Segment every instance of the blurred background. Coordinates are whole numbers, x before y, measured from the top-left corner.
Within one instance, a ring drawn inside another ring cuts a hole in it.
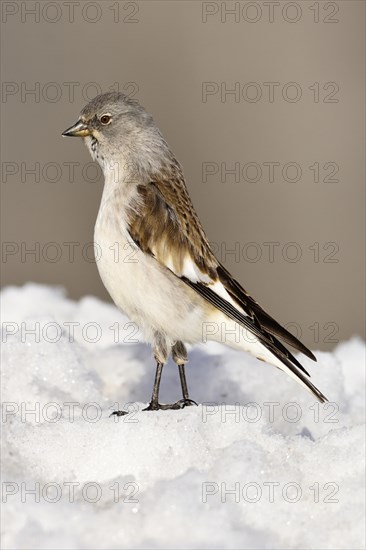
[[[100,170],[91,160],[81,140],[62,139],[61,132],[75,122],[82,107],[99,92],[119,89],[140,101],[153,116],[184,169],[190,194],[217,256],[261,305],[313,349],[330,349],[339,341],[364,332],[364,124],[364,3],[359,1],[315,2],[276,2],[124,1],[79,2],[2,2],[2,285],[21,285],[29,281],[64,286],[72,299],[91,294],[109,300],[93,259],[93,230],[103,186]]]

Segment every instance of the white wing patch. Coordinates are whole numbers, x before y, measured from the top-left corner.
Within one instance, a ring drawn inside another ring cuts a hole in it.
[[[172,258],[168,258],[165,265],[178,276],[188,278],[192,283],[196,283],[200,282],[210,287],[212,291],[235,307],[239,311],[243,314],[247,315],[245,311],[234,301],[221,282],[217,280],[215,281],[205,273],[203,273],[189,255],[184,258],[182,273],[177,273],[174,268]]]
[[[207,284],[211,284],[212,280],[208,275],[203,273],[188,254],[184,259],[182,272],[181,276],[183,276],[190,280],[192,283],[201,282]]]
[[[216,281],[209,285],[209,286],[215,293],[235,307],[236,309],[242,313],[242,314],[247,315],[247,313],[239,306],[237,302],[235,302],[226,290],[223,284],[219,281]]]
[[[202,272],[197,265],[189,255],[185,256],[182,269],[178,271],[175,267],[172,256],[170,255],[165,260],[165,267],[174,273],[177,277],[184,277],[193,283],[201,283],[208,286],[212,291],[236,308],[241,313],[247,316],[247,314],[244,310],[230,295],[220,281],[214,280],[208,275]],[[152,250],[153,254],[154,250]]]

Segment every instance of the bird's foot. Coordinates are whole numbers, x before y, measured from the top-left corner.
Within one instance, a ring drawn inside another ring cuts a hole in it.
[[[172,405],[172,408],[175,409],[182,409],[188,406],[194,406],[192,405],[198,406],[198,405],[194,400],[187,398],[189,399],[185,399],[183,398]]]
[[[156,411],[161,409],[165,406],[155,402],[150,402],[148,406],[145,408],[141,410],[143,411]]]
[[[194,405],[198,406],[198,404],[194,401],[190,399],[182,399],[172,404],[163,404],[151,402],[150,403],[143,411],[147,411],[168,410],[177,410],[185,408],[186,406],[190,406]]]

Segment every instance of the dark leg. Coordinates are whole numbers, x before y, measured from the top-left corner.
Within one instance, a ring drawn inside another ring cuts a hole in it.
[[[178,366],[181,385],[183,398],[175,403],[161,405],[158,400],[160,383],[163,366],[167,359],[167,354],[159,338],[156,338],[155,349],[155,356],[157,359],[157,367],[153,391],[151,402],[148,407],[144,410],[148,411],[155,410],[163,410],[180,409],[197,403],[190,399],[189,396],[185,373],[185,369],[184,365],[188,360],[186,348],[181,341],[176,342],[172,348],[172,355],[173,359]],[[162,354],[162,350],[164,350],[164,354]]]
[[[160,385],[163,366],[163,364],[161,363],[157,363],[157,365],[154,383],[151,401],[148,407],[142,410],[145,410],[143,411],[154,410],[158,410],[163,407],[158,403]]]
[[[150,404],[143,410],[146,411],[167,410],[172,409],[174,410],[183,408],[197,403],[189,398],[184,365],[187,361],[187,352],[183,342],[177,341],[172,348],[172,355],[175,362],[178,366],[183,398],[175,403],[163,405],[159,403],[159,391],[163,367],[168,357],[168,352],[165,339],[163,335],[156,332],[154,346],[154,353],[157,363],[156,371],[152,395]],[[126,411],[114,411],[112,415],[120,416],[128,414]]]
[[[148,411],[153,410],[158,410],[167,406],[160,405],[158,402],[159,390],[161,379],[162,371],[164,364],[167,360],[169,354],[167,346],[166,339],[162,333],[156,332],[154,335],[154,341],[153,346],[154,356],[156,360],[157,364],[155,377],[151,401],[148,407],[144,409]],[[127,412],[123,411],[115,411],[110,416],[114,415],[118,416],[122,416],[128,414]]]
[[[181,385],[183,398],[176,403],[177,408],[183,408],[194,404],[197,405],[197,403],[189,398],[189,393],[185,373],[185,364],[188,360],[187,351],[182,341],[177,341],[174,345],[172,349],[172,353],[173,359],[178,366]]]
[[[178,366],[180,379],[183,397],[185,399],[189,399],[188,389],[186,379],[185,373],[185,369],[184,364],[179,364]]]
[[[151,400],[149,404],[143,411],[154,411],[163,409],[175,409],[180,407],[175,406],[175,404],[171,405],[161,405],[159,402],[159,392],[161,380],[162,372],[164,364],[158,362],[157,364],[154,383],[153,388]],[[118,416],[122,416],[128,414],[127,412],[123,411],[114,411],[110,416],[114,415]]]
[[[182,391],[183,399],[179,400],[175,405],[179,408],[183,408],[187,406],[196,405],[198,404],[193,400],[189,398],[188,388],[187,385],[185,373],[185,369],[184,364],[178,364],[179,373],[180,377]]]
[[[149,405],[143,411],[171,410],[181,409],[185,407],[194,404],[198,405],[193,401],[189,399],[188,390],[185,376],[184,365],[178,365],[182,388],[183,398],[175,403],[171,404],[159,404],[159,390],[163,366],[163,363],[158,363],[157,366],[151,401]]]

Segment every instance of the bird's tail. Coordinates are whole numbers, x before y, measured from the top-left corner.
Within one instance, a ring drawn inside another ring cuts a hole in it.
[[[228,345],[233,348],[247,351],[259,359],[273,365],[286,373],[313,394],[322,403],[329,401],[324,395],[310,380],[310,375],[300,363],[286,347],[274,336],[263,330],[263,338],[259,338],[249,331],[240,326],[233,320],[228,321],[228,317],[225,317],[225,339],[222,334],[215,335],[214,339]],[[240,340],[237,336],[239,330],[241,335]]]
[[[273,346],[265,345],[270,355],[268,362],[285,372],[304,387],[308,389],[322,404],[329,400],[324,395],[310,380],[310,375],[291,353],[277,339],[272,337],[274,341]]]

